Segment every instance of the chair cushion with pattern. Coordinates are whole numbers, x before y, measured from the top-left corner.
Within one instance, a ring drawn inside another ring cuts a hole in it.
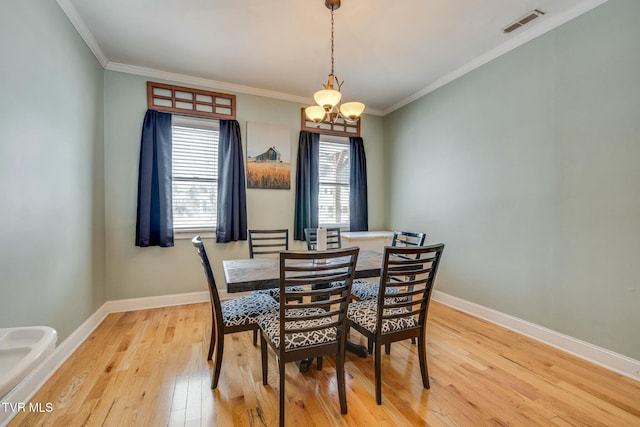
[[[322,329],[298,333],[294,332],[285,334],[285,349],[290,350],[324,343],[335,342],[337,339],[337,328],[332,327]],[[277,349],[280,345],[280,315],[279,310],[273,310],[258,316],[257,323]],[[332,319],[327,317],[316,319],[305,319],[298,321],[287,321],[287,326],[289,329],[296,328],[305,328],[324,324],[331,323]],[[291,309],[287,310],[287,317],[303,317],[315,314],[322,314],[325,310],[318,308],[304,308],[302,309]]]
[[[226,327],[242,325],[252,323],[256,323],[256,317],[261,314],[267,311],[278,308],[278,303],[272,298],[265,294],[256,294],[247,296],[235,298],[222,302],[221,305],[223,320]]]
[[[372,285],[372,283],[370,283],[362,279],[354,279],[352,283],[352,289],[357,284],[365,286],[368,285]],[[333,288],[343,286],[344,282],[342,281],[331,282],[331,287]]]
[[[355,280],[352,286],[352,295],[356,297],[357,299],[362,300],[377,299],[379,292],[379,283],[371,283],[361,280]],[[396,294],[400,292],[398,288],[392,287],[387,287],[387,295],[392,294]]]
[[[347,317],[353,322],[373,333],[376,331],[377,319],[377,299],[372,299],[349,303]],[[382,334],[405,329],[407,329],[419,326],[419,323],[415,316],[410,317],[405,317],[390,319],[383,319],[382,330]],[[384,315],[391,315],[409,312],[405,306],[400,308],[388,308],[384,310]]]

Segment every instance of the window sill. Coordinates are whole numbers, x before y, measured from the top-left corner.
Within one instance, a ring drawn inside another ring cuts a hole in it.
[[[319,227],[324,228],[340,228],[341,232],[347,232],[350,230],[350,226],[349,225],[339,224],[319,224]]]
[[[195,230],[191,231],[182,231],[174,232],[174,240],[190,240],[194,238],[194,237],[198,235],[202,238],[216,238],[216,232],[211,230]]]

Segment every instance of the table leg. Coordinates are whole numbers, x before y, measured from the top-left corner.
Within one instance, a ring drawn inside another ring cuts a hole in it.
[[[299,371],[300,373],[304,373],[308,371],[310,368],[312,364],[314,359],[312,358],[307,358],[309,359],[304,359],[299,361]]]
[[[347,339],[346,346],[346,350],[362,358],[367,358],[369,354],[366,347],[352,342]],[[304,373],[308,371],[313,363],[314,358],[310,358],[306,359],[300,360],[298,365],[300,373]]]
[[[368,351],[367,347],[356,344],[352,342],[347,339],[346,346],[346,350],[362,358],[368,357]],[[312,360],[307,359],[300,362],[300,372],[307,372],[311,364]],[[323,285],[316,284],[312,285],[312,289],[316,289],[327,288],[331,286],[327,284]],[[314,301],[318,301],[315,298]]]

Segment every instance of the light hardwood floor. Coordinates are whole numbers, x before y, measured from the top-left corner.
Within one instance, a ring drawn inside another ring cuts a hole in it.
[[[416,347],[408,341],[393,344],[391,356],[383,356],[383,405],[375,404],[372,356],[364,360],[349,354],[346,361],[348,414],[340,415],[333,361],[327,357],[322,371],[311,370],[301,375],[294,364],[287,365],[286,384],[286,425],[308,426],[362,425],[407,426],[417,425],[450,426],[508,425],[515,426],[549,425],[566,426],[640,426],[640,383],[586,362],[515,333],[433,302],[429,316],[427,352],[431,390],[422,389]],[[278,425],[278,377],[273,354],[269,354],[269,386],[262,386],[259,347],[252,347],[250,332],[228,335],[219,387],[215,392],[209,388],[211,363],[206,362],[210,317],[209,304],[194,304],[110,315],[52,377],[31,401],[54,406],[51,413],[19,413],[9,426],[55,425],[60,426],[185,426]],[[359,341],[359,335],[353,330],[352,339]]]

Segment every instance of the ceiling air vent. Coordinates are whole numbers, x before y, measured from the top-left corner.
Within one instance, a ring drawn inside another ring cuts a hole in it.
[[[535,9],[529,13],[515,22],[509,25],[503,29],[503,33],[509,33],[524,25],[541,16],[545,14],[545,12],[539,9]]]

